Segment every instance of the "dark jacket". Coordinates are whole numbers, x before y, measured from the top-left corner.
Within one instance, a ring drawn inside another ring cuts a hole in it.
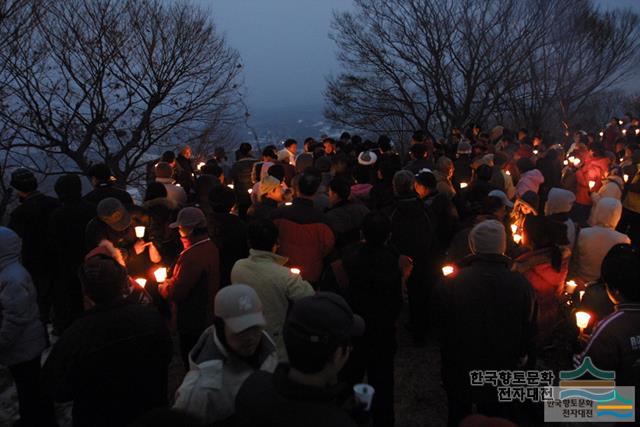
[[[428,215],[435,233],[434,240],[434,252],[439,256],[444,255],[454,236],[456,224],[459,218],[457,210],[452,202],[445,194],[437,192],[437,190],[433,190],[423,201],[427,215]]]
[[[431,158],[426,159],[420,159],[412,160],[407,163],[403,169],[408,170],[415,174],[417,174],[420,170],[424,169],[428,169],[434,171],[435,167],[434,163]]]
[[[231,170],[231,179],[233,183],[236,196],[239,205],[249,206],[251,202],[250,196],[247,191],[252,188],[251,176],[254,164],[257,160],[251,157],[247,157],[239,160],[234,163]]]
[[[373,186],[370,191],[369,195],[370,205],[369,207],[373,210],[380,210],[389,209],[394,203],[394,196],[392,184],[390,183],[378,180]]]
[[[289,258],[289,265],[299,267],[304,280],[314,284],[320,279],[325,257],[333,250],[335,242],[334,234],[330,227],[326,216],[315,209],[311,200],[300,198],[295,198],[291,206],[284,206],[275,211],[273,215],[274,222],[278,228],[280,246],[278,254]]]
[[[182,333],[199,334],[213,323],[213,311],[214,299],[220,285],[219,252],[214,243],[206,235],[201,238],[196,238],[180,255],[172,270],[171,278],[167,282],[164,294],[177,305],[177,330]]]
[[[254,204],[249,208],[247,212],[247,216],[249,220],[264,219],[270,219],[274,211],[278,208],[278,204],[275,200],[265,197],[259,202]]]
[[[364,339],[371,342],[378,341],[382,346],[395,347],[395,324],[402,306],[402,272],[400,268],[400,254],[394,249],[386,245],[375,246],[364,243],[360,243],[347,249],[343,255],[343,267],[348,278],[348,285],[346,293],[350,307],[365,320],[366,327]]]
[[[612,314],[601,320],[592,334],[591,338],[579,360],[580,361],[586,357],[591,357],[593,364],[601,370],[616,372],[616,386],[640,386],[640,367],[638,363],[640,356],[640,303],[623,303],[615,306],[615,310]],[[639,398],[636,394],[636,403]]]
[[[191,160],[186,158],[179,154],[176,158],[176,172],[175,176],[176,182],[180,184],[184,189],[188,195],[194,185],[195,178],[193,166]]]
[[[363,204],[349,200],[345,200],[338,203],[326,212],[327,219],[336,237],[336,248],[342,248],[349,244],[360,241],[360,230],[364,217],[369,213],[369,209]]]
[[[52,257],[52,251],[48,241],[48,231],[49,219],[52,213],[59,205],[58,200],[36,191],[27,196],[11,213],[8,227],[15,231],[22,240],[22,264],[32,276],[35,285],[40,293],[44,280],[48,281],[53,262]]]
[[[285,365],[279,365],[274,374],[259,371],[253,374],[248,378],[240,389],[236,398],[236,408],[237,426],[242,427],[354,427],[358,425],[341,406],[352,392],[345,384],[327,388],[311,387],[292,382],[288,377],[289,368]]]
[[[106,198],[110,198],[110,197],[118,199],[124,206],[133,206],[133,201],[130,195],[127,191],[115,187],[110,183],[100,183],[93,190],[84,196],[84,200],[97,206],[100,202]]]
[[[207,218],[208,223],[212,225],[213,231],[212,239],[219,250],[220,262],[220,286],[223,287],[230,284],[230,276],[234,263],[240,259],[248,258],[249,254],[247,227],[246,223],[239,217],[231,214],[218,212]]]
[[[96,307],[75,322],[63,335],[55,345],[44,367],[44,384],[49,385],[57,401],[73,401],[73,426],[123,426],[153,408],[167,405],[167,383],[168,367],[172,354],[171,340],[166,325],[154,308],[120,301],[109,307]]]
[[[62,315],[63,319],[56,319],[57,326],[64,328],[83,311],[83,301],[81,285],[77,274],[79,266],[82,264],[87,251],[85,244],[84,235],[87,224],[95,215],[95,206],[83,200],[70,200],[64,202],[62,206],[55,209],[51,215],[49,226],[49,235],[51,247],[55,254],[54,279],[55,283],[54,292],[54,309],[58,318]]]
[[[442,346],[443,367],[442,372],[445,388],[449,391],[462,394],[469,390],[469,370],[508,370],[517,368],[518,359],[530,353],[535,327],[535,298],[532,287],[522,274],[510,270],[510,259],[500,255],[472,255],[464,260],[458,273],[440,283],[434,295],[434,308],[437,312],[436,332],[440,335]]]

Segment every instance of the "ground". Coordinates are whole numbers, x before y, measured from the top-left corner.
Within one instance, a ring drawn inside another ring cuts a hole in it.
[[[446,396],[440,384],[440,357],[438,348],[432,345],[419,348],[413,346],[408,333],[402,326],[405,321],[405,313],[399,323],[398,334],[398,341],[399,347],[396,359],[396,370],[395,374],[396,382],[396,427],[440,427],[446,425]],[[17,417],[17,397],[8,370],[0,367],[0,427],[9,427]],[[181,382],[184,372],[178,352],[176,351],[170,368],[169,383],[170,389],[175,391]],[[68,406],[57,408],[61,427],[71,426]]]

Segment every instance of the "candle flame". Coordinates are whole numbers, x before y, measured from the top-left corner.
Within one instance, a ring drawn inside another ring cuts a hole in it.
[[[145,234],[145,227],[143,226],[136,226],[135,229],[135,233],[137,238],[143,238]]]
[[[301,270],[298,268],[292,268],[291,267],[290,272],[294,274],[299,275],[301,274]]]
[[[519,234],[514,234],[513,237],[514,242],[517,244],[519,244],[521,242],[522,238],[523,237]]]
[[[161,283],[165,281],[167,277],[167,269],[164,267],[160,267],[154,271],[154,275],[158,283]]]
[[[468,184],[465,182],[461,182],[460,184],[460,188],[462,189],[467,188]]]
[[[144,288],[146,284],[147,280],[143,278],[136,278],[135,281],[140,287]]]
[[[623,177],[625,182],[628,182],[629,176],[628,174],[624,174],[624,175]]]
[[[198,162],[197,168],[199,171],[207,164],[204,162],[200,162],[199,164]]]
[[[596,182],[591,180],[591,181],[588,182],[589,188],[589,189],[593,189],[595,187],[596,183]]]
[[[234,189],[234,184],[228,184],[227,187],[231,189]]]
[[[511,228],[512,234],[516,234],[518,230],[518,226],[515,224],[511,224]]]
[[[576,324],[581,330],[587,327],[590,321],[591,317],[592,316],[588,313],[583,311],[579,311],[575,313],[576,319]]]
[[[446,265],[442,267],[442,272],[445,277],[450,275],[454,273],[455,269],[454,270],[454,266],[450,265]]]

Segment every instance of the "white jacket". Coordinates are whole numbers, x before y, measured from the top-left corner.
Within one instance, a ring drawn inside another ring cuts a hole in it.
[[[617,244],[631,243],[629,237],[624,234],[614,231],[621,217],[622,211],[622,206],[619,200],[612,198],[602,198],[593,209],[593,226],[581,230],[578,236],[578,240],[573,262],[574,262],[573,272],[579,278],[587,282],[596,281],[600,276],[600,272],[602,261],[611,248]]]
[[[156,178],[156,182],[161,183],[164,185],[167,192],[167,198],[173,202],[177,203],[182,208],[187,202],[187,195],[184,189],[176,184],[174,180],[169,178]]]
[[[206,426],[224,420],[234,415],[235,411],[235,398],[244,381],[256,370],[243,360],[228,351],[219,340],[214,325],[205,330],[192,350],[189,355],[190,369],[176,393],[174,408],[182,410],[196,417]],[[275,345],[268,335],[263,332],[263,339],[257,351],[259,355],[260,370],[272,373],[278,365],[278,359],[275,350]]]

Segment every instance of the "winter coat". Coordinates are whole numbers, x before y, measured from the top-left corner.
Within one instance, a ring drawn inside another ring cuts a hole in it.
[[[413,174],[417,174],[423,169],[428,169],[432,171],[436,168],[431,158],[427,159],[420,159],[412,160],[407,163],[403,169],[411,171]]]
[[[8,366],[32,360],[40,355],[46,346],[45,331],[40,319],[36,290],[29,274],[20,263],[21,241],[18,235],[8,228],[0,227],[0,364]]]
[[[174,183],[174,180],[170,178],[156,178],[156,182],[161,183],[164,185],[167,192],[167,198],[175,203],[181,207],[187,205],[187,194],[184,188]]]
[[[273,213],[278,207],[278,202],[272,199],[263,196],[262,201],[252,204],[247,211],[247,216],[248,220],[265,219],[270,219]]]
[[[251,202],[248,190],[253,187],[251,177],[254,164],[257,160],[251,157],[245,157],[235,162],[232,167],[231,172],[231,180],[233,183],[238,205],[250,206]]]
[[[510,259],[500,255],[480,254],[470,256],[462,262],[460,270],[452,277],[440,283],[434,294],[433,305],[437,313],[436,331],[440,332],[442,344],[442,372],[445,388],[451,392],[467,394],[464,391],[472,389],[469,384],[469,372],[473,370],[511,370],[516,369],[519,359],[530,353],[535,329],[535,296],[530,283],[522,274],[510,270]],[[490,394],[495,401],[495,389],[491,389]]]
[[[369,208],[360,203],[345,200],[338,203],[326,212],[327,219],[336,237],[336,248],[342,248],[348,244],[356,242],[360,240],[360,229],[365,216],[369,213]]]
[[[21,263],[31,275],[37,290],[45,286],[42,282],[50,280],[50,275],[53,263],[51,249],[48,240],[48,228],[50,215],[59,205],[58,200],[36,191],[27,196],[11,213],[8,227],[17,233],[22,241]]]
[[[446,195],[433,191],[423,200],[425,209],[431,221],[432,227],[435,233],[435,243],[434,250],[437,255],[444,255],[454,236],[456,224],[459,218],[459,216],[456,208]]]
[[[289,265],[300,268],[302,277],[312,284],[319,280],[324,266],[324,258],[333,250],[335,243],[335,238],[326,216],[315,209],[311,200],[300,198],[296,198],[291,206],[284,206],[275,211],[273,217],[274,223],[278,227],[280,248],[278,254],[289,258]]]
[[[456,194],[456,191],[453,186],[450,180],[441,171],[436,170],[432,172],[436,178],[437,184],[436,188],[438,192],[446,195],[450,200],[453,199]]]
[[[195,178],[193,166],[191,160],[179,154],[176,158],[176,180],[181,186],[187,194],[190,192],[194,184]]]
[[[172,344],[168,329],[155,308],[126,302],[121,300],[107,306],[96,306],[72,324],[54,346],[43,370],[43,384],[50,386],[52,394],[58,402],[73,401],[73,423],[74,427],[95,426],[125,426],[144,413],[167,404],[167,388],[168,366],[172,356]]]
[[[270,252],[251,249],[249,257],[236,262],[231,272],[231,282],[246,284],[252,287],[258,295],[263,305],[263,313],[267,322],[267,330],[276,343],[279,360],[287,360],[287,355],[282,333],[290,302],[303,297],[313,295],[314,291],[310,284],[304,280],[300,275],[292,273],[289,268],[283,267],[289,259]]]
[[[624,199],[623,207],[626,209],[636,213],[640,213],[640,188],[638,188],[640,185],[640,173],[636,173],[635,176],[632,176],[628,190]]]
[[[134,204],[131,195],[126,191],[116,187],[110,182],[106,183],[100,183],[90,192],[83,197],[84,200],[97,206],[101,201],[107,198],[116,198],[126,207],[132,206]]]
[[[195,238],[186,249],[182,251],[162,292],[168,299],[176,304],[177,311],[176,316],[178,331],[182,333],[199,334],[213,323],[213,313],[214,299],[220,284],[219,251],[210,238],[203,236]]]
[[[252,366],[229,350],[221,343],[214,325],[205,330],[189,354],[189,361],[190,369],[176,393],[174,408],[185,412],[197,418],[203,425],[210,426],[218,422],[230,421],[235,412],[235,398],[240,388],[249,375],[258,370],[271,373],[275,371],[278,361],[275,351],[275,346],[267,334],[263,332],[262,340],[257,350],[257,367]]]
[[[610,198],[602,198],[594,208],[593,217],[593,226],[582,229],[579,233],[574,256],[572,263],[572,271],[578,277],[587,282],[596,281],[600,276],[600,272],[602,261],[611,248],[617,244],[625,243],[630,244],[630,238],[624,234],[614,231],[621,217],[622,211],[622,206],[618,200]]]
[[[556,271],[551,264],[551,249],[547,248],[524,253],[514,261],[513,270],[522,273],[531,284],[534,290],[538,309],[537,316],[537,333],[535,338],[536,346],[540,348],[549,343],[551,336],[561,317],[560,304],[560,298],[563,293],[568,271],[571,252],[567,247],[562,250],[562,262],[560,271]]]
[[[602,185],[601,181],[607,172],[609,165],[609,159],[605,157],[600,158],[594,158],[587,161],[583,167],[576,172],[577,187],[576,192],[576,202],[583,205],[591,205],[592,201],[590,195],[592,191],[598,191]],[[589,181],[594,181],[595,185],[593,189],[589,189]]]
[[[623,195],[624,183],[623,179],[619,177],[614,175],[610,175],[602,181],[602,185],[598,191],[591,194],[591,198],[594,206],[596,205],[601,198],[608,197],[613,198],[621,201]]]
[[[576,242],[577,232],[577,227],[573,220],[569,216],[575,200],[575,195],[570,191],[560,188],[553,188],[549,191],[547,200],[544,209],[545,216],[549,217],[565,224],[567,228],[567,238],[569,242],[569,248],[573,250]]]
[[[231,269],[237,260],[248,257],[249,252],[247,230],[247,226],[245,222],[236,215],[216,212],[212,216],[206,219],[211,229],[213,226],[213,234],[210,234],[215,244],[218,248],[220,256],[221,279],[221,287],[229,285]]]
[[[491,180],[489,182],[494,188],[503,191],[507,196],[507,198],[511,200],[515,195],[515,187],[511,175],[508,175],[505,170],[496,166],[493,168]]]
[[[540,186],[544,181],[544,177],[541,172],[537,169],[533,169],[521,175],[520,179],[516,186],[515,195],[518,199],[528,191],[532,191],[537,194],[538,194]]]

